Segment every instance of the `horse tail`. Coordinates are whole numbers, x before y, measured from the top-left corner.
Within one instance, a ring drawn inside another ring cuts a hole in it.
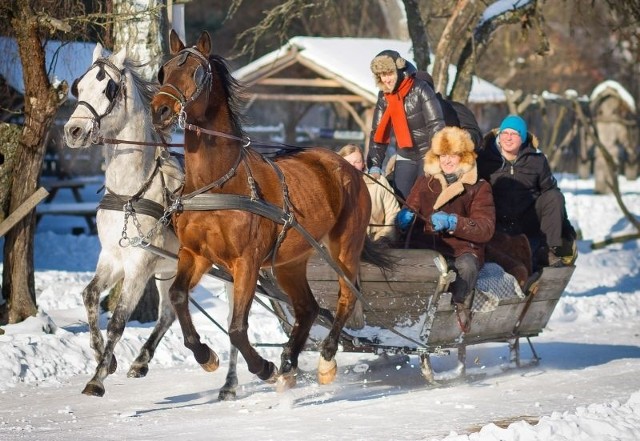
[[[361,255],[361,261],[374,265],[380,268],[384,272],[393,270],[397,263],[397,258],[391,254],[390,248],[385,243],[373,241],[369,236],[366,236],[364,246]]]

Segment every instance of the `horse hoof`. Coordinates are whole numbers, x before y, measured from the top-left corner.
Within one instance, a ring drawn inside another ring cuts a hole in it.
[[[281,393],[293,388],[296,386],[297,380],[295,373],[293,374],[281,375],[277,378],[276,385],[276,392]]]
[[[234,401],[236,398],[236,394],[235,390],[233,390],[221,389],[218,396],[218,400],[221,401]]]
[[[127,373],[127,377],[132,378],[142,378],[146,376],[149,370],[147,365],[136,365],[131,367]]]
[[[334,381],[337,373],[337,364],[334,357],[330,361],[326,361],[321,355],[318,367],[318,380],[319,384],[324,385],[329,384]]]
[[[117,361],[115,355],[112,355],[108,370],[108,374],[110,375],[116,372],[117,368]]]
[[[207,372],[213,372],[218,369],[219,365],[219,359],[217,355],[213,350],[209,349],[209,358],[207,362],[203,363],[200,364],[203,369]]]
[[[96,382],[90,381],[85,387],[82,392],[82,393],[86,395],[100,397],[104,396],[105,391],[104,387],[100,384]]]
[[[269,384],[275,384],[278,379],[278,373],[276,367],[273,362],[268,362],[264,368],[261,372],[257,374],[258,378],[259,378]]]

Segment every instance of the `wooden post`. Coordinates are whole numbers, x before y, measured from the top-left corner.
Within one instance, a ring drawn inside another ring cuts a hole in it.
[[[0,224],[0,237],[3,237],[11,228],[31,211],[35,208],[36,205],[48,196],[48,192],[45,188],[41,187],[28,198],[1,223]]]

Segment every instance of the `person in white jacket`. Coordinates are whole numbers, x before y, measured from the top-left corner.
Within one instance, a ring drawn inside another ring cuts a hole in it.
[[[397,240],[397,229],[395,225],[396,214],[400,211],[400,207],[393,190],[386,178],[382,176],[377,180],[371,178],[364,174],[363,176],[371,197],[372,205],[371,216],[368,229],[368,234],[373,241],[385,240],[393,245]],[[340,149],[337,153],[353,166],[360,171],[364,171],[365,167],[363,153],[359,146],[352,144],[347,144]]]

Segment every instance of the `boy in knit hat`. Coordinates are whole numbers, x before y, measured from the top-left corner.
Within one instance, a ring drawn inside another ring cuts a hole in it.
[[[369,173],[376,179],[382,175],[382,164],[393,132],[397,146],[397,152],[394,179],[394,185],[396,190],[403,199],[407,197],[418,175],[422,173],[422,161],[431,144],[432,136],[445,126],[442,110],[432,87],[424,80],[416,78],[416,68],[393,50],[386,50],[379,53],[372,61],[370,67],[377,85],[380,90],[374,113],[367,162]]]
[[[478,171],[480,176],[491,183],[496,209],[497,224],[496,229],[511,235],[524,233],[529,240],[534,257],[534,271],[539,270],[541,266],[562,266],[566,264],[572,264],[576,257],[575,242],[576,234],[567,217],[564,198],[551,171],[549,164],[544,154],[537,149],[538,141],[536,137],[528,132],[527,123],[518,115],[508,115],[501,123],[499,128],[486,135],[483,148],[478,152]]]

